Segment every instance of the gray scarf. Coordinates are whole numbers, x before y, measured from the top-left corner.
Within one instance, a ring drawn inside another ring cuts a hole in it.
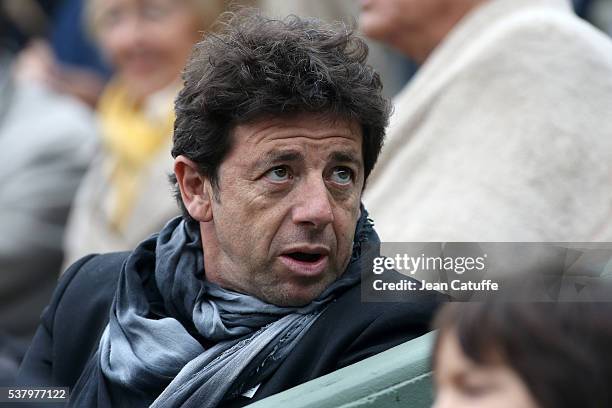
[[[169,222],[160,233],[141,243],[125,262],[111,309],[109,322],[103,333],[98,350],[74,388],[70,405],[104,406],[109,405],[167,407],[214,407],[260,383],[270,376],[321,314],[331,300],[360,281],[360,272],[356,262],[362,242],[378,240],[364,208],[357,226],[352,259],[346,272],[310,304],[302,307],[281,307],[266,303],[254,297],[224,289],[204,280],[203,255],[198,225],[176,218]]]

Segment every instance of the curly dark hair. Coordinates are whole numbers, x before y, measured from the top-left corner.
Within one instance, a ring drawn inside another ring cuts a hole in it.
[[[383,97],[380,76],[366,62],[368,51],[367,44],[343,23],[326,24],[316,19],[305,19],[293,15],[281,20],[268,18],[251,9],[243,9],[223,16],[216,30],[197,43],[183,73],[184,87],[179,94],[175,104],[176,116],[172,157],[183,155],[198,164],[200,173],[209,179],[214,188],[218,190],[217,170],[231,146],[231,132],[237,125],[272,116],[312,113],[356,121],[361,125],[363,137],[363,155],[365,178],[369,175],[380,153],[391,108],[389,101]],[[190,218],[183,205],[175,178],[171,177],[177,199],[185,217]]]

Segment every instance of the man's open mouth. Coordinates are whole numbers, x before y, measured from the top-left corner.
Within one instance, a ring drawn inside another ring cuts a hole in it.
[[[329,260],[329,250],[327,247],[319,246],[295,246],[294,248],[289,248],[279,257],[282,263],[295,275],[308,276],[317,276],[323,273],[327,269]]]
[[[316,253],[294,252],[290,253],[288,253],[285,255],[295,260],[302,262],[309,262],[313,263],[318,261],[322,258],[323,254]]]

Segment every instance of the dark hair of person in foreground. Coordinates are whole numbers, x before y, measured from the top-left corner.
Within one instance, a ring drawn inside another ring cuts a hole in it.
[[[434,347],[433,365],[436,370],[445,365],[440,360],[441,345],[447,336],[454,336],[464,357],[476,367],[505,366],[518,375],[536,406],[543,408],[583,408],[612,407],[612,303],[595,302],[591,303],[568,302],[564,303],[544,303],[498,302],[489,301],[482,303],[456,303],[445,305],[434,323],[440,332]],[[476,390],[471,394],[486,393],[486,389]],[[436,373],[436,380],[440,378],[446,373]]]

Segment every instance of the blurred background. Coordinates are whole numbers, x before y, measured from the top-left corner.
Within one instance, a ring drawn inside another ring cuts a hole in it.
[[[0,0],[0,386],[10,382],[37,326],[40,313],[48,302],[60,274],[75,260],[89,253],[130,249],[180,212],[173,201],[166,175],[173,169],[169,153],[173,120],[173,99],[180,86],[180,72],[193,43],[205,35],[214,20],[232,5],[220,0]],[[293,14],[316,17],[329,21],[342,20],[356,27],[360,2],[352,0],[250,0],[237,3],[258,7],[275,17]],[[393,97],[419,68],[416,64],[387,47],[371,41],[370,63],[382,74],[386,96]],[[612,33],[612,0],[574,0],[575,12],[608,34]]]

